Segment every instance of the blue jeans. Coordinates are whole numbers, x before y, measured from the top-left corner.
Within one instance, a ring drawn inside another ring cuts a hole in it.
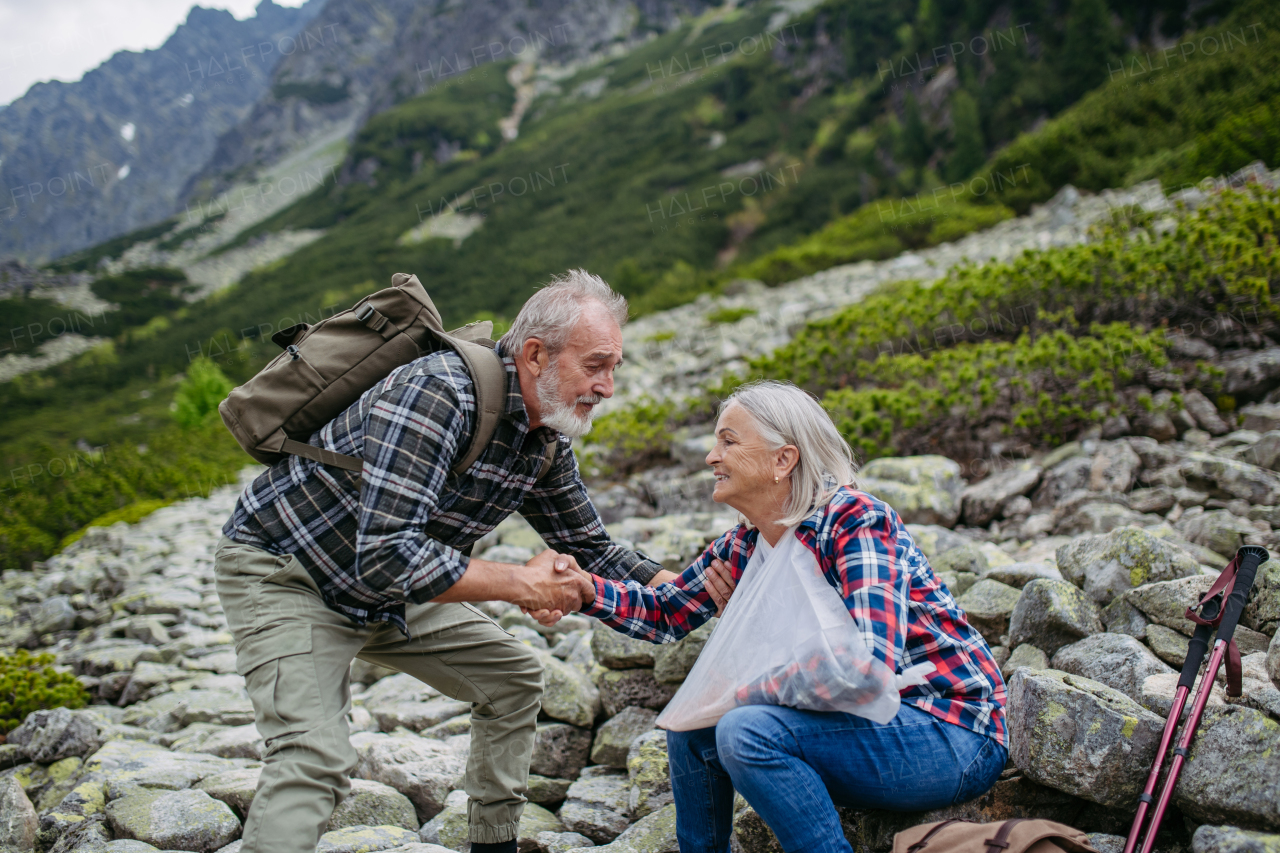
[[[727,713],[715,727],[667,734],[671,782],[677,811],[677,835],[681,853],[727,853],[731,841],[733,792],[735,787],[770,826],[787,853],[852,853],[841,827],[835,805],[908,811],[933,809],[973,799],[988,790],[998,778],[1007,760],[1007,750],[993,739],[944,721],[905,702],[894,719],[883,725],[850,714],[808,711],[773,705],[741,706]]]

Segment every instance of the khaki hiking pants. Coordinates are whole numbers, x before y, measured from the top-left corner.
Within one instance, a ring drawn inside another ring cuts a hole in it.
[[[326,606],[306,569],[292,556],[279,556],[222,538],[215,554],[216,588],[235,639],[238,672],[245,676],[258,730],[266,742],[265,765],[244,827],[242,853],[313,853],[332,812],[350,792],[349,774],[358,762],[345,718],[350,709],[349,666],[354,657],[412,675],[450,697],[472,703],[470,754],[465,775],[471,842],[496,843],[517,837],[542,690],[542,665],[531,651],[473,606],[459,603],[408,605],[405,616],[413,638],[408,640],[393,624],[375,623],[361,627]]]

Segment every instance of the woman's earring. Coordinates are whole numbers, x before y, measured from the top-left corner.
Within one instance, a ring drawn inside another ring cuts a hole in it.
[[[775,476],[774,480],[775,484],[778,484],[779,482],[779,477],[777,476]]]

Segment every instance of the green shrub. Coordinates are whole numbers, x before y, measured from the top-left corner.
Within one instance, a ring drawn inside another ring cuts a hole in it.
[[[122,521],[133,525],[153,512],[170,504],[168,500],[145,500],[133,503],[120,509],[105,514],[96,518],[74,533],[64,537],[57,547],[60,552],[83,537],[91,527],[107,527]]]
[[[234,386],[213,361],[205,357],[199,357],[192,362],[185,378],[176,394],[174,416],[179,425],[187,429],[191,429],[212,421],[218,407]]]
[[[866,205],[850,215],[834,220],[817,233],[794,244],[775,250],[744,266],[738,273],[746,277],[758,278],[769,284],[779,284],[841,264],[890,258],[906,250],[918,249],[953,241],[969,233],[987,228],[1014,215],[1012,211],[998,204],[976,204],[966,198],[954,199],[944,187],[938,196],[928,192],[906,199],[887,199]]]
[[[0,448],[0,468],[7,476],[0,483],[0,570],[25,569],[55,553],[61,540],[111,513],[123,511],[125,520],[144,510],[146,500],[166,503],[207,494],[213,489],[235,483],[240,471],[252,462],[221,423],[214,418],[190,430],[175,423],[144,429],[146,444],[134,444],[124,435],[89,454],[77,450],[74,441],[55,441],[49,436],[62,426],[50,418],[41,440],[19,445],[12,442]],[[29,464],[38,472],[33,475],[24,474]],[[58,463],[51,474],[50,459]],[[169,418],[156,416],[161,423]]]
[[[714,325],[735,323],[747,317],[754,316],[759,312],[754,308],[746,307],[729,308],[725,307],[709,312],[706,317],[708,323]],[[674,333],[670,333],[670,337],[674,338]],[[657,335],[651,337],[657,338]]]
[[[1030,179],[999,200],[1023,214],[1033,203],[1045,200],[1065,184],[1096,191],[1157,177],[1168,187],[1228,173],[1276,151],[1274,122],[1268,127],[1280,89],[1280,6],[1267,0],[1242,3],[1221,25],[1196,33],[1185,57],[1180,44],[1161,58],[1158,51],[1128,56],[1108,70],[1109,81],[1040,127],[1023,134],[993,156],[982,176],[1030,164]],[[1202,53],[1195,44],[1215,46],[1216,54]]]
[[[25,649],[19,649],[14,654],[0,657],[0,734],[6,734],[21,724],[27,715],[35,711],[63,707],[74,709],[84,707],[89,701],[88,692],[80,681],[71,674],[57,671],[52,665],[55,659],[52,654],[33,655]]]
[[[1026,332],[1013,342],[995,341],[959,345],[927,355],[881,355],[862,372],[864,387],[831,390],[821,401],[860,458],[923,452],[941,446],[958,456],[974,428],[996,424],[1007,437],[1035,444],[1056,444],[1086,426],[1123,410],[1120,392],[1145,367],[1167,367],[1166,342],[1162,331],[1144,332],[1119,321],[1105,326],[1095,324],[1086,335],[1062,328],[1033,337]]]
[[[676,425],[678,406],[670,401],[659,402],[646,397],[622,409],[603,415],[594,422],[589,441],[581,452],[583,468],[594,470],[597,475],[607,477],[622,476],[649,466],[669,456],[671,434]]]
[[[859,384],[870,363],[880,356],[928,352],[989,339],[1013,341],[1028,328],[1036,338],[1057,328],[1064,317],[1072,317],[1080,328],[1121,321],[1144,327],[1188,325],[1220,346],[1243,345],[1249,333],[1241,322],[1219,322],[1246,313],[1257,331],[1274,331],[1280,322],[1280,309],[1271,298],[1280,288],[1280,255],[1275,249],[1280,233],[1280,191],[1260,189],[1246,192],[1224,192],[1198,211],[1178,214],[1173,228],[1156,224],[1156,215],[1130,210],[1118,213],[1114,222],[1099,228],[1090,244],[1026,253],[1012,262],[962,266],[935,282],[898,282],[824,319],[808,324],[788,345],[751,363],[751,373],[791,381],[816,391]]]

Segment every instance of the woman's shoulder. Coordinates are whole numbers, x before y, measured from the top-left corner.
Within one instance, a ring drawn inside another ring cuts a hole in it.
[[[851,485],[839,487],[824,509],[825,519],[828,524],[835,526],[865,526],[871,524],[890,522],[893,514],[889,506],[878,498]]]

